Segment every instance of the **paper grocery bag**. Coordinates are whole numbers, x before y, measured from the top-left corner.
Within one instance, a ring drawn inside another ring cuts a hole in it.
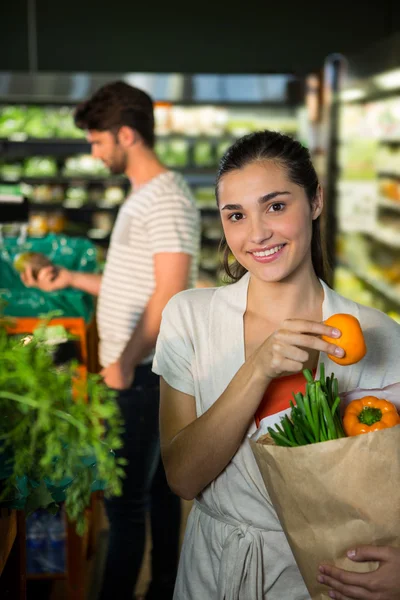
[[[400,545],[400,425],[383,431],[293,448],[289,448],[263,444],[250,439],[252,449],[262,476],[312,600],[327,599],[329,588],[316,582],[320,563],[330,563],[350,571],[366,572],[377,569],[378,563],[355,563],[346,557],[346,551],[359,545]]]

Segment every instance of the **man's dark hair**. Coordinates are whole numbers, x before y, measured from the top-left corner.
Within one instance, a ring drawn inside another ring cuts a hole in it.
[[[79,104],[75,112],[75,123],[80,129],[102,131],[109,131],[116,134],[122,126],[127,126],[138,132],[146,145],[152,149],[155,141],[153,100],[145,92],[122,81],[117,81],[101,87],[89,100]]]

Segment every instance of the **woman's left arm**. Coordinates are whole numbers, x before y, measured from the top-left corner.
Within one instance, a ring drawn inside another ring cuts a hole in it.
[[[367,573],[357,573],[344,570],[328,565],[321,565],[319,569],[318,581],[330,588],[329,597],[338,600],[354,599],[359,600],[400,600],[400,548],[380,546],[361,546],[354,550],[350,550],[347,554],[348,558],[356,562],[373,561],[380,562],[379,566],[375,571]]]

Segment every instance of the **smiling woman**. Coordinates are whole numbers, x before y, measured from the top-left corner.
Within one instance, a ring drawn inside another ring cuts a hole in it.
[[[262,402],[271,424],[279,420],[279,412],[288,408],[291,394],[300,391],[301,373],[305,368],[317,373],[321,354],[328,371],[334,373],[343,391],[363,385],[369,388],[382,387],[396,381],[400,359],[400,327],[383,314],[350,301],[337,294],[325,284],[326,263],[321,240],[320,217],[323,206],[323,194],[307,150],[296,141],[276,132],[265,131],[252,134],[237,141],[224,155],[218,172],[216,192],[226,243],[225,267],[234,284],[212,289],[195,289],[176,295],[164,309],[153,369],[161,378],[160,426],[162,455],[169,484],[176,494],[196,501],[187,523],[174,600],[205,600],[249,598],[255,600],[310,599],[258,469],[248,439],[256,430],[254,419]],[[335,313],[353,314],[360,322],[366,336],[368,352],[353,371],[330,360],[329,356],[343,357],[345,353],[340,344],[341,331],[323,322]],[[337,575],[327,570],[322,576],[328,583]],[[390,568],[395,574],[400,565],[393,558]],[[353,596],[375,600],[382,596],[377,595]],[[228,262],[229,253],[233,254],[236,262],[231,266]]]
[[[259,207],[256,223],[262,210],[266,213],[286,213],[296,199],[308,203],[310,212],[313,216],[311,224],[311,258],[314,269],[319,278],[326,280],[329,272],[329,267],[324,246],[321,238],[320,219],[323,199],[317,176],[308,152],[301,144],[288,137],[276,132],[265,131],[251,134],[237,141],[226,153],[221,161],[217,177],[216,194],[224,228],[224,238],[221,243],[224,253],[224,268],[231,280],[238,281],[248,269],[241,262],[235,254],[232,228],[226,227],[227,221],[237,222],[245,217],[245,211],[251,209],[251,201],[254,208]],[[261,246],[260,252],[276,248],[275,239],[268,240],[268,231],[264,231],[265,235],[261,238],[262,244],[256,236],[253,246]],[[229,257],[231,251],[236,258],[236,262],[231,264]],[[304,211],[305,206],[297,206],[297,211]],[[266,228],[272,221],[264,219]],[[291,210],[291,217],[295,218],[295,211]],[[231,213],[226,216],[223,212],[227,211]]]

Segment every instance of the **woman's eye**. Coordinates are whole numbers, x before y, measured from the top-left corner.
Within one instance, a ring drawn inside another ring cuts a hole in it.
[[[230,215],[229,216],[228,218],[233,222],[236,222],[242,219],[243,217],[242,213],[234,213]]]
[[[284,203],[278,202],[279,203],[275,203],[270,206],[269,211],[276,212],[280,212],[284,209],[285,205]]]

